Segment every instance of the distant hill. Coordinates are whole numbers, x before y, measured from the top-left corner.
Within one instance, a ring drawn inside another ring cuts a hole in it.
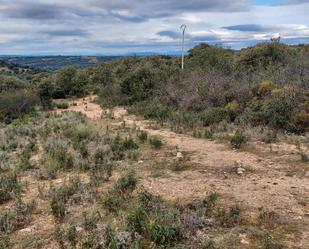
[[[37,69],[35,69],[27,65],[20,65],[20,64],[8,61],[6,59],[2,58],[1,60],[0,58],[0,74],[5,75],[22,75],[31,74],[39,72],[39,70]]]
[[[11,64],[16,64],[22,67],[36,69],[46,71],[51,71],[59,69],[66,66],[72,66],[85,67],[97,64],[99,63],[111,61],[121,57],[119,56],[41,56],[43,57],[37,56],[18,56],[14,57],[1,58],[4,62]]]

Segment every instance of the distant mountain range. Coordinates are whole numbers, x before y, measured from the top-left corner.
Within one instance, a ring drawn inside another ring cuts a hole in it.
[[[0,60],[5,62],[10,65],[18,65],[22,68],[28,68],[36,70],[48,71],[52,71],[69,65],[81,67],[85,67],[97,64],[98,63],[107,62],[121,57],[117,56],[14,56],[12,57],[2,57]]]
[[[76,56],[61,56],[63,55],[55,56],[35,56],[7,55],[0,55],[0,61],[5,62],[13,68],[15,64],[15,72],[17,67],[35,70],[46,71],[51,71],[56,70],[69,65],[81,67],[86,67],[94,65],[100,63],[112,61],[122,57],[129,56],[157,56],[162,55],[173,56],[177,56],[181,54],[178,52],[154,53],[156,52],[138,52],[136,53],[129,53],[118,55],[105,55],[83,56],[84,55]]]

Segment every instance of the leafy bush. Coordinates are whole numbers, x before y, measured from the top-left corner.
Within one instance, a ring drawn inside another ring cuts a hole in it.
[[[55,103],[56,107],[59,109],[68,109],[69,105],[68,102],[64,101],[59,101]]]
[[[199,117],[203,125],[204,126],[208,126],[219,122],[228,118],[226,111],[224,108],[211,108],[199,114]]]
[[[5,92],[15,90],[19,90],[24,89],[27,87],[27,83],[15,77],[9,76],[4,76],[0,75],[0,93],[2,94]]]
[[[35,105],[38,103],[38,99],[36,95],[33,93],[29,91],[23,90],[19,90],[15,91],[10,91],[1,93],[0,98],[0,122],[4,122],[8,123],[12,121],[14,119],[19,118],[28,113],[35,110],[34,109]]]
[[[235,99],[234,101],[230,102],[225,106],[225,110],[230,119],[230,120],[234,121],[237,116],[239,112],[239,108],[240,108],[238,103]]]
[[[145,100],[152,96],[156,81],[156,75],[153,69],[149,68],[151,67],[141,67],[130,73],[121,83],[121,87],[122,93],[126,94],[128,99],[128,103],[132,103]]]
[[[31,222],[31,215],[35,209],[37,204],[33,201],[29,203],[25,203],[19,198],[17,198],[13,206],[9,209],[0,211],[0,234],[9,234],[19,229],[23,228],[23,227]]]
[[[247,135],[245,135],[242,131],[238,130],[237,130],[233,136],[231,137],[230,142],[233,147],[237,149],[240,149],[242,145],[245,145],[243,144],[247,143],[248,139]]]
[[[8,175],[0,175],[0,204],[1,204],[11,199],[12,198],[12,194],[17,194],[21,192],[21,183],[20,183],[16,174],[12,174]]]
[[[141,131],[141,132],[137,134],[139,135],[137,135],[139,139],[142,143],[146,142],[148,138],[148,133],[145,131]]]
[[[66,212],[66,208],[65,203],[61,200],[59,200],[55,197],[53,197],[50,203],[50,205],[52,212],[53,216],[55,217],[57,221],[62,221],[64,219]]]
[[[264,80],[266,81],[262,81],[259,86],[258,90],[258,94],[263,97],[269,95],[275,88],[276,87],[273,82],[269,80]]]
[[[156,149],[160,149],[163,145],[163,144],[162,140],[158,137],[154,136],[153,138],[152,136],[149,140],[149,143]]]
[[[127,174],[118,180],[115,186],[115,188],[118,192],[123,193],[129,193],[134,191],[136,187],[138,180],[138,178],[135,172],[133,171],[129,171]]]

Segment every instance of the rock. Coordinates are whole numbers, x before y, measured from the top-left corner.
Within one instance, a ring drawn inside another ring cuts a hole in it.
[[[238,167],[237,170],[237,174],[239,175],[243,175],[245,173],[245,169],[240,167]]]
[[[139,162],[138,160],[138,164],[141,164],[145,161],[140,160]]]
[[[249,245],[250,243],[248,239],[247,238],[246,234],[239,234],[239,238],[242,240],[240,242],[245,245]]]
[[[177,152],[176,157],[178,159],[183,159],[183,155],[182,152]]]

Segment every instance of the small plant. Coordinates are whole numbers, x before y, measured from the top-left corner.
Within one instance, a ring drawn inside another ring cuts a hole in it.
[[[124,202],[122,196],[120,196],[120,194],[115,191],[110,191],[106,194],[108,195],[104,198],[103,205],[109,212],[117,213],[123,202]]]
[[[145,143],[147,141],[148,137],[148,133],[145,131],[141,131],[138,135],[138,139],[143,143]]]
[[[248,138],[242,131],[238,130],[237,130],[235,134],[231,137],[230,142],[233,147],[233,148],[238,149],[239,149],[245,144],[248,142]]]
[[[105,248],[110,249],[115,249],[119,248],[117,246],[118,241],[112,228],[110,224],[106,227],[105,235],[106,239],[105,244]]]
[[[144,206],[141,205],[130,211],[127,217],[127,225],[130,230],[130,231],[140,233],[138,234],[142,234],[145,231],[146,227],[146,219],[147,215]]]
[[[12,245],[11,245],[9,236],[4,235],[0,235],[0,249],[11,249],[12,247]]]
[[[185,162],[181,161],[177,161],[173,163],[172,163],[170,167],[171,170],[177,172],[179,172],[184,171],[189,169],[191,167]]]
[[[56,103],[55,104],[58,109],[68,109],[69,105],[68,102],[64,101],[60,101]]]
[[[139,148],[137,144],[136,144],[132,138],[126,138],[123,142],[123,146],[125,150],[139,149],[137,148]]]
[[[204,138],[207,139],[213,139],[214,133],[213,129],[211,128],[206,128],[204,132]]]
[[[129,171],[126,175],[119,179],[116,184],[115,189],[121,193],[133,192],[135,190],[138,180],[138,178],[135,172],[133,171]]]
[[[277,132],[273,131],[269,131],[269,133],[268,131],[262,139],[263,142],[267,144],[270,144],[275,142],[277,138]]]
[[[21,192],[21,183],[20,183],[16,174],[10,174],[8,175],[4,175],[0,176],[0,204],[1,204],[11,199],[12,198],[12,194],[17,194]]]
[[[163,143],[161,139],[155,136],[156,137],[152,137],[149,139],[149,143],[156,149],[160,149],[162,147]]]
[[[241,210],[239,206],[237,205],[233,205],[235,206],[231,206],[228,210],[222,209],[218,209],[217,212],[216,216],[217,220],[221,226],[228,227],[232,227],[240,223],[241,221]]]
[[[52,213],[56,220],[62,222],[64,218],[66,213],[66,207],[64,201],[60,200],[55,197],[51,200],[50,205],[52,212]]]

